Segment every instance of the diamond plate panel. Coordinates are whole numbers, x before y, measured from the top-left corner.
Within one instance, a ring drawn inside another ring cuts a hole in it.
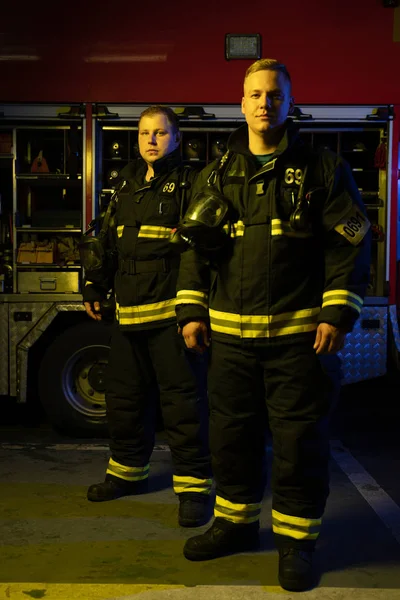
[[[17,303],[12,303],[8,304],[9,316],[9,384],[11,396],[18,396],[17,356],[17,352],[18,346],[24,338],[35,326],[40,319],[51,307],[53,303],[37,302],[21,302]],[[28,312],[32,313],[32,321],[15,321],[14,316],[14,312]]]
[[[0,395],[8,395],[9,391],[8,390],[8,338],[9,334],[8,327],[8,305],[0,302]]]
[[[9,368],[9,395],[16,396],[19,402],[25,402],[26,398],[26,377],[27,371],[28,351],[31,346],[47,328],[59,311],[68,310],[84,310],[82,303],[70,303],[62,302],[58,303],[50,302],[14,302],[6,305],[9,313],[9,356],[6,363]],[[14,313],[15,311],[22,312],[32,312],[32,321],[14,321]]]
[[[389,349],[390,355],[392,359],[392,365],[393,371],[397,372],[397,376],[400,372],[400,335],[398,314],[398,309],[396,305],[389,306]]]
[[[26,402],[27,390],[28,358],[28,354],[31,347],[51,323],[60,311],[84,311],[85,309],[82,303],[55,303],[49,308],[30,330],[17,346],[17,386],[18,402],[22,403]]]
[[[339,355],[342,361],[343,385],[382,376],[387,372],[387,341],[388,307],[384,306],[375,307],[369,306],[365,306],[362,310],[359,318],[352,332],[346,336],[346,343]]]
[[[389,311],[391,326],[392,333],[396,348],[398,353],[400,353],[400,333],[398,320],[397,313],[397,309],[396,305],[393,305],[389,307]]]

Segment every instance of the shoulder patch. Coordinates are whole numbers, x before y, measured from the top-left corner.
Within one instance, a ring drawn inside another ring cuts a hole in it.
[[[345,237],[352,245],[357,246],[363,239],[370,228],[370,223],[368,219],[355,204],[345,217],[338,222],[334,229],[341,235]]]

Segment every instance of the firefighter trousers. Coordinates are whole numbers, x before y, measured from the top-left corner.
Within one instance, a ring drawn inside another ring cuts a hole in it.
[[[161,411],[168,442],[171,452],[174,471],[173,480],[175,493],[188,492],[209,493],[211,488],[211,471],[208,444],[208,403],[204,381],[206,374],[206,365],[193,364],[184,347],[183,339],[178,334],[176,325],[172,324],[164,327],[135,332],[125,332],[115,325],[112,336],[106,379],[106,403],[109,428],[111,456],[106,474],[132,482],[147,479],[149,470],[149,460],[153,450],[155,437],[155,399],[158,385]]]
[[[268,418],[273,447],[273,457],[271,478],[272,500],[272,520],[275,542],[278,547],[287,546],[313,549],[318,536],[321,520],[329,490],[329,438],[328,427],[330,404],[331,383],[312,347],[314,340],[291,343],[278,343],[274,340],[262,347],[226,343],[213,339],[208,379],[210,411],[210,444],[213,474],[216,484],[215,515],[237,523],[249,523],[258,521],[265,482],[263,468],[265,453],[265,440]]]

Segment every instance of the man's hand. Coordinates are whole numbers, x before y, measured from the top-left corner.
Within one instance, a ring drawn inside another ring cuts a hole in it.
[[[97,301],[95,301],[92,308],[92,303],[88,302],[84,302],[84,306],[88,316],[95,320],[100,321],[102,318],[100,311],[100,303]]]
[[[182,328],[181,332],[185,341],[187,348],[192,349],[202,354],[210,344],[208,328],[205,322],[201,321],[193,321],[188,323]]]
[[[317,329],[315,342],[313,347],[316,351],[316,354],[334,354],[340,350],[344,344],[346,333],[342,330],[328,323],[320,323]]]

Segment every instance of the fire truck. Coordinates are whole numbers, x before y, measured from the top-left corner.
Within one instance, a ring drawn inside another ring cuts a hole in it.
[[[320,2],[308,0],[293,24],[278,5],[268,10],[276,28],[255,21],[256,6],[265,12],[264,4],[255,2],[253,17],[241,15],[235,6],[228,16],[215,6],[213,20],[203,6],[195,20],[184,10],[171,12],[165,4],[157,3],[157,20],[149,6],[140,8],[140,15],[131,8],[114,33],[109,30],[106,15],[99,14],[88,32],[84,12],[90,10],[90,2],[74,14],[57,9],[51,32],[37,14],[27,11],[16,24],[11,16],[5,16],[4,36],[0,40],[0,78],[3,83],[0,101],[0,395],[24,404],[33,393],[39,396],[50,423],[71,434],[97,435],[105,431],[104,375],[108,357],[110,326],[90,321],[82,305],[82,272],[77,245],[88,224],[107,204],[120,169],[138,155],[137,132],[139,114],[150,104],[168,104],[179,114],[182,134],[181,151],[183,160],[198,170],[224,153],[229,134],[245,121],[240,109],[241,87],[245,70],[257,57],[273,55],[286,63],[292,73],[296,107],[293,117],[303,138],[315,148],[330,148],[348,161],[372,222],[373,240],[371,279],[361,316],[341,353],[343,385],[378,377],[399,366],[400,340],[398,321],[399,189],[400,91],[392,76],[400,58],[400,9],[390,9],[379,3],[355,0],[350,7],[344,0],[337,1],[330,18],[321,21]],[[363,16],[363,34],[334,27],[339,3],[350,22]],[[130,24],[139,17],[141,22],[160,30],[152,44],[143,28],[132,38]],[[316,57],[312,43],[306,43],[317,24],[327,54]],[[381,63],[367,42],[372,34],[387,58]],[[339,32],[342,51],[359,58],[343,60],[336,56]],[[369,73],[379,70],[380,88],[370,85]],[[74,46],[66,52],[69,36],[74,36]],[[301,40],[303,51],[299,58],[297,47]],[[328,51],[330,43],[335,39],[336,47]]]

